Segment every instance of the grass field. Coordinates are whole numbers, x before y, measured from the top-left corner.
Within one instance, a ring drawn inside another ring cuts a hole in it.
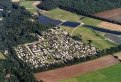
[[[100,49],[110,48],[111,47],[117,45],[110,42],[106,42],[108,41],[104,39],[106,38],[101,35],[104,33],[93,31],[92,29],[86,28],[83,26],[80,27],[76,27],[78,28],[73,32],[73,36],[81,35],[83,39],[83,41],[87,42],[88,40],[92,40],[92,44],[96,47]],[[73,28],[65,27],[60,27],[63,29],[69,32],[70,34],[72,32]],[[98,33],[98,37],[97,35]]]
[[[5,59],[5,57],[0,51],[0,59]]]
[[[112,66],[102,69],[92,72],[79,76],[78,76],[64,80],[58,82],[121,82],[121,71],[120,73],[121,67],[121,63],[120,63],[118,64],[117,64],[113,66]]]
[[[19,2],[20,5],[25,7],[28,11],[32,12],[36,12],[37,8],[31,5],[35,2],[34,1],[30,1],[22,0]]]
[[[118,59],[121,59],[121,52],[117,53],[115,53],[114,56],[118,56]]]
[[[57,8],[55,9],[54,9],[50,11],[43,12],[41,13],[49,17],[54,19],[63,20],[76,21],[76,22],[79,21],[85,23],[89,25],[94,25],[94,26],[100,23],[102,21],[95,19],[91,18],[80,15],[76,14],[77,13],[72,13],[68,11]]]

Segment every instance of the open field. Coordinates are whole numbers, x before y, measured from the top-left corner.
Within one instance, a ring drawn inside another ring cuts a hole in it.
[[[35,7],[39,4],[40,4],[41,1],[33,1],[35,2],[31,5],[34,7]]]
[[[117,53],[115,53],[114,56],[118,56],[118,59],[121,59],[121,52]]]
[[[33,13],[34,12],[36,12],[37,8],[37,7],[31,5],[36,1],[30,1],[22,0],[18,3],[22,6],[23,6],[29,11]]]
[[[116,15],[118,16],[114,16],[107,19],[114,20],[120,22],[121,22],[121,15]]]
[[[64,80],[58,82],[121,82],[121,77],[120,79],[121,74],[120,69],[121,71],[121,63],[105,68],[92,72],[82,75],[71,78]]]
[[[55,9],[54,9],[50,11],[42,12],[43,15],[44,13],[44,15],[54,19],[61,20],[75,21],[75,22],[79,21],[77,22],[81,22],[91,25],[96,25],[100,23],[102,21],[95,19],[91,18],[80,15],[79,15],[75,13],[74,13],[64,10],[57,8]]]
[[[116,8],[118,9],[109,10],[102,12],[94,14],[96,16],[109,19],[111,20],[115,20],[116,21],[121,22],[121,8]]]
[[[118,9],[109,10],[102,12],[94,14],[96,16],[104,18],[108,18],[116,16],[121,14],[121,8],[116,8]]]
[[[85,41],[92,40],[92,44],[96,47],[100,49],[104,49],[109,48],[116,45],[113,44],[106,41],[108,40],[105,40],[106,38],[102,36],[103,33],[92,30],[93,29],[85,28],[84,26],[80,26],[82,27],[78,27],[73,33],[73,36],[80,35],[82,35],[83,40]],[[97,34],[98,34],[98,35],[97,36]]]
[[[76,13],[72,13],[68,11],[57,8],[49,11],[43,12],[41,13],[44,14],[44,15],[54,19],[61,20],[75,21],[80,21],[80,18],[83,17],[83,16],[75,14]]]
[[[110,55],[103,57],[90,61],[75,65],[69,66],[62,68],[57,69],[49,71],[38,73],[35,74],[36,79],[39,80],[41,79],[45,82],[54,82],[64,79],[69,78],[80,75],[90,72],[96,70],[110,66],[115,64],[119,63],[119,60]],[[76,80],[73,80],[73,82],[76,82]]]
[[[120,31],[121,31],[121,25],[119,25],[107,22],[101,22],[101,23],[97,25],[99,27],[111,30]]]
[[[5,57],[0,51],[0,59],[5,59]]]

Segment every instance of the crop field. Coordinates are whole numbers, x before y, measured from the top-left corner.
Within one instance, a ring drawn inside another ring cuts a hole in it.
[[[45,82],[57,82],[57,81],[60,81],[60,82],[91,82],[91,81],[89,81],[90,78],[91,78],[91,76],[89,78],[85,78],[86,80],[88,80],[88,81],[84,81],[84,78],[82,80],[80,79],[78,80],[78,79],[76,79],[77,77],[74,76],[82,75],[92,71],[94,71],[102,68],[104,68],[109,66],[111,66],[116,64],[119,63],[119,60],[110,55],[93,60],[92,61],[85,62],[80,64],[72,65],[72,66],[68,66],[63,68],[55,69],[55,70],[46,71],[46,72],[40,72],[40,73],[36,73],[35,76],[37,80],[39,80],[42,79],[43,81],[45,81]],[[61,80],[69,78],[74,77],[74,78],[72,78],[71,80],[69,79],[70,80],[60,81]],[[92,78],[93,77],[92,79],[95,78],[96,76],[99,76],[98,74],[96,75],[93,74]],[[118,69],[118,72],[121,70],[121,63],[119,69]],[[119,77],[121,76],[121,72],[120,75],[118,76]],[[97,82],[93,80],[92,82]],[[104,81],[100,81],[100,82],[104,82]],[[107,70],[108,72],[110,72],[110,70],[109,71]],[[113,73],[112,73],[112,76],[113,76]],[[113,81],[113,82],[116,82],[116,81]],[[115,68],[114,70],[116,70]],[[113,72],[112,70],[111,72]],[[110,75],[111,73],[109,73]],[[109,80],[108,82],[110,82]],[[117,74],[118,75],[119,73]],[[106,76],[105,76],[106,77]],[[116,76],[115,76],[116,77]],[[101,77],[100,77],[101,78]]]
[[[36,12],[37,8],[37,7],[31,5],[36,1],[31,1],[21,0],[19,3],[20,5],[25,7],[28,11],[32,12]]]
[[[108,10],[103,12],[101,12],[94,14],[96,16],[109,19],[114,20],[120,22],[121,22],[121,8],[117,8],[117,9]]]
[[[121,67],[121,63],[105,68],[92,72],[82,75],[78,76],[68,79],[61,81],[58,82],[121,82],[121,76],[120,78],[121,74],[121,71],[120,73]]]
[[[110,17],[109,19],[114,20],[120,22],[121,22],[121,15],[117,15],[117,16]]]
[[[121,31],[121,25],[119,25],[107,22],[102,22],[96,26],[98,26],[98,27],[107,29],[117,31]]]
[[[114,56],[118,56],[118,59],[121,59],[121,52],[117,53],[115,53]]]
[[[5,59],[5,57],[0,51],[0,59]]]

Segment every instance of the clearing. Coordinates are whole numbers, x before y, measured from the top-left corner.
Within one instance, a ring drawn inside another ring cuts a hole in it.
[[[30,1],[22,0],[18,3],[22,6],[23,6],[29,11],[33,13],[37,11],[35,10],[38,10],[38,8],[34,6],[32,6],[35,1]]]
[[[34,7],[35,7],[39,4],[40,4],[41,1],[33,1],[35,2],[31,5]]]
[[[5,59],[5,57],[0,51],[0,59]]]
[[[97,25],[99,27],[111,30],[117,31],[121,31],[121,25],[119,25],[107,22],[101,22],[101,23]]]
[[[63,79],[69,78],[80,75],[93,71],[103,68],[113,65],[119,63],[119,60],[110,55],[103,57],[90,61],[79,64],[74,65],[65,67],[63,68],[61,68],[49,71],[38,73],[35,74],[35,76],[37,80],[41,80],[41,79],[45,82],[56,82]]]

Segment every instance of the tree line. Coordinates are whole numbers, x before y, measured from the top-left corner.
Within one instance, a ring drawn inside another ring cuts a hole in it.
[[[58,7],[63,9],[70,10],[76,12],[83,12],[88,14],[92,14],[97,13],[103,11],[109,10],[121,7],[121,0],[42,0],[42,1],[38,6],[38,7],[46,10],[50,10]]]

